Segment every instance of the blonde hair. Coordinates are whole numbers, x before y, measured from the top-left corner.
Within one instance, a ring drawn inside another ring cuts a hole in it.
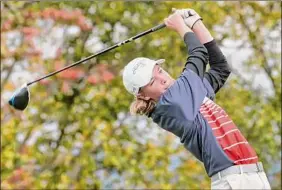
[[[147,115],[152,111],[156,104],[156,102],[152,99],[146,100],[136,97],[134,101],[131,103],[130,108],[130,113],[134,115],[138,114],[143,115]]]

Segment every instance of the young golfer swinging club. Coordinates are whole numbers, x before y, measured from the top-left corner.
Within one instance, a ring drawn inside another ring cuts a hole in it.
[[[177,32],[185,42],[189,55],[182,73],[175,81],[170,75],[161,68],[161,64],[164,60],[153,60],[141,57],[134,59],[125,66],[123,74],[123,83],[128,92],[135,96],[135,101],[131,104],[130,109],[131,113],[145,115],[150,118],[162,128],[170,132],[179,137],[185,148],[191,152],[194,156],[202,162],[209,177],[211,177],[211,189],[271,189],[261,162],[258,162],[257,154],[224,110],[213,101],[215,95],[224,84],[231,72],[224,55],[223,55],[216,42],[204,25],[199,15],[193,9],[183,9],[174,11],[176,12],[164,20],[167,27]],[[209,61],[210,67],[209,71],[205,72],[206,66]]]

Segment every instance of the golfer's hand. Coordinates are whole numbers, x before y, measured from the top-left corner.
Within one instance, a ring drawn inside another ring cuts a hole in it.
[[[184,22],[184,21],[180,14],[176,12],[177,13],[174,13],[167,18],[164,19],[164,22],[168,28],[174,30],[179,33],[182,38],[183,38],[186,32],[192,32],[192,30],[188,27],[186,25]]]
[[[192,9],[178,9],[172,8],[172,12],[180,14],[184,20],[185,24],[190,28],[193,29],[194,26],[197,22],[202,20],[202,19],[196,11]]]

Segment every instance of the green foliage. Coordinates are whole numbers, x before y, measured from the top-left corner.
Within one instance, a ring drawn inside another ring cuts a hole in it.
[[[187,56],[186,49],[182,40],[176,33],[167,29],[162,29],[96,58],[83,65],[76,67],[84,71],[83,80],[75,80],[65,79],[55,76],[47,81],[47,85],[42,84],[31,86],[31,101],[28,108],[21,113],[10,108],[1,95],[1,179],[1,188],[6,189],[32,188],[41,189],[102,189],[106,188],[171,189],[206,189],[210,187],[210,181],[201,164],[179,144],[179,140],[143,117],[130,116],[128,109],[133,98],[126,92],[122,84],[120,72],[127,62],[138,56],[167,59],[163,67],[176,78],[181,71]],[[87,40],[94,36],[98,37],[105,48],[134,35],[161,23],[170,13],[172,7],[179,8],[192,7],[202,16],[206,25],[221,45],[225,39],[241,40],[250,46],[252,53],[245,65],[245,70],[250,72],[256,69],[265,73],[271,84],[272,95],[268,95],[261,89],[254,86],[254,82],[243,78],[235,72],[222,90],[218,93],[216,101],[225,109],[257,152],[265,167],[273,188],[280,188],[280,169],[276,169],[276,163],[280,163],[281,139],[281,69],[280,65],[281,53],[263,44],[281,41],[281,37],[265,37],[265,33],[281,32],[280,14],[281,8],[278,2],[141,2],[118,1],[114,2],[105,1],[26,2],[2,2],[1,36],[1,71],[4,75],[1,79],[2,94],[12,92],[18,84],[11,82],[16,73],[16,67],[40,75],[48,73],[56,69],[56,63],[69,64],[91,54],[86,47]],[[16,39],[25,39],[23,28],[27,27],[39,29],[39,38],[44,41],[50,40],[52,28],[78,26],[82,32],[72,37],[63,36],[62,52],[54,58],[43,59],[43,55],[39,53],[28,54],[28,50],[36,49],[28,42],[32,40],[22,40],[13,52],[7,46],[7,34],[12,31],[19,31],[22,35]],[[108,69],[116,76],[113,80],[90,83],[85,79],[92,74],[99,77],[103,71],[97,66],[90,66],[94,63],[110,65]],[[37,22],[43,11],[49,9],[66,11],[60,16],[60,11],[55,11],[49,15],[54,24],[50,30],[43,32],[49,26],[39,27]],[[117,34],[115,30],[118,25],[123,26],[126,30]],[[73,17],[68,20],[63,15],[72,10]],[[87,28],[88,19],[94,28]],[[66,85],[71,87],[67,90],[63,90]],[[10,58],[13,64],[6,64]]]

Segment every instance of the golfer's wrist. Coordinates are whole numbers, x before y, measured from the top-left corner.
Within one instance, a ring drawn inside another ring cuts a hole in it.
[[[206,27],[200,19],[199,21],[198,21],[194,24],[193,31],[202,44],[212,41],[214,39],[207,28]]]
[[[184,35],[188,32],[193,32],[190,28],[185,25],[184,26],[179,28],[177,31],[182,38],[184,39]]]
[[[202,30],[206,28],[202,21],[203,20],[199,20],[195,22],[192,29],[194,32],[197,31]]]

